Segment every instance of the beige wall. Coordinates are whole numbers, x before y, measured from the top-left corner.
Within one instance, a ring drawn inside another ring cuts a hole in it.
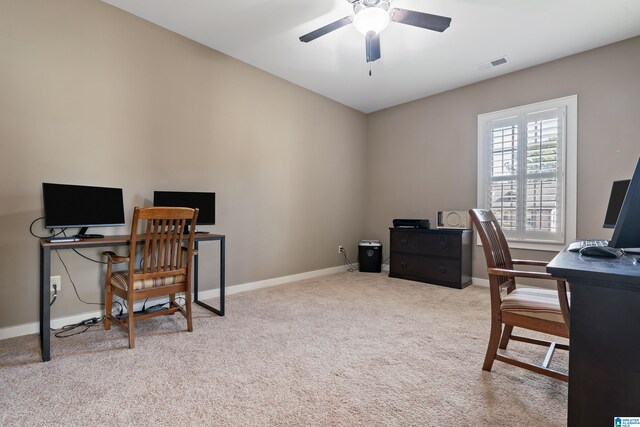
[[[578,201],[577,236],[583,238],[610,238],[612,231],[601,229],[612,180],[630,178],[640,153],[640,140],[638,124],[640,119],[640,37],[601,48],[370,114],[368,120],[367,237],[382,239],[388,248],[388,229],[393,218],[408,217],[429,218],[434,225],[436,210],[467,210],[476,206],[477,115],[485,113],[574,94],[578,94]],[[473,273],[474,277],[486,277],[486,267],[481,248],[474,246]],[[550,260],[554,253],[516,250],[513,257]]]
[[[353,255],[365,229],[362,216],[365,198],[366,116],[96,0],[25,1],[0,0],[0,171],[0,327],[38,321],[38,241],[28,233],[31,221],[42,215],[41,182],[52,182],[123,187],[128,226],[95,232],[127,234],[132,207],[150,204],[154,188],[217,192],[217,225],[207,229],[227,235],[227,285],[232,285],[332,267],[343,264],[335,249],[341,243]],[[101,301],[104,268],[85,260],[70,251],[60,251],[84,301]],[[65,272],[54,254],[51,273],[63,276],[61,296],[52,308],[53,318],[99,309],[79,303]],[[202,246],[203,289],[217,287],[217,267],[206,259],[216,259],[217,250]],[[83,250],[84,254],[99,258],[99,250]],[[45,234],[40,221],[33,230]]]
[[[217,193],[217,225],[208,229],[227,235],[227,285],[238,284],[341,265],[335,246],[343,244],[354,259],[359,238],[380,238],[388,256],[388,227],[396,217],[425,217],[434,222],[436,209],[468,209],[476,204],[476,122],[478,114],[573,94],[579,97],[578,236],[607,239],[612,232],[600,228],[611,181],[628,177],[640,153],[637,123],[640,111],[640,37],[382,111],[366,116],[95,0],[26,1],[0,0],[0,171],[0,328],[38,320],[38,243],[27,231],[32,220],[42,215],[41,188],[42,181],[123,187],[127,213],[136,205],[149,205],[154,189],[213,191]],[[66,250],[61,253],[85,301],[101,301],[103,269]],[[97,309],[78,302],[61,263],[54,257],[51,273],[63,276],[63,290],[52,310],[53,318]],[[215,263],[204,265],[203,288],[217,287]],[[484,261],[479,247],[474,250],[474,276],[484,276]],[[552,253],[516,251],[514,255],[550,259]],[[218,251],[203,247],[202,259],[215,259]],[[105,230],[105,233],[127,233],[128,227]],[[84,250],[85,254],[99,259],[99,250]],[[33,230],[44,234],[40,221]]]

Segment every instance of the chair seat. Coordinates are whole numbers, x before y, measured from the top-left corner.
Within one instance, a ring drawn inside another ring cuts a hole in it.
[[[533,288],[518,288],[506,296],[503,300],[501,306],[501,311],[546,320],[560,323],[564,323],[562,312],[559,303],[557,291]],[[570,298],[570,292],[566,295]]]
[[[183,273],[178,275],[162,277],[158,278],[140,279],[134,281],[134,290],[139,290],[171,285],[185,281],[186,277]],[[112,272],[111,284],[126,291],[128,287],[129,277],[128,271]],[[135,273],[141,273],[141,270],[136,270]]]

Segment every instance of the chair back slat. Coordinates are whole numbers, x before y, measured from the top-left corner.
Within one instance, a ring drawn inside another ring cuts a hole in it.
[[[168,264],[166,259],[165,254],[169,249],[169,247],[166,236],[168,235],[166,227],[167,227],[167,219],[163,219],[161,220],[157,220],[156,224],[159,230],[158,248],[157,255],[156,268],[156,272],[168,270],[173,270],[172,266]]]
[[[173,242],[179,246],[179,242],[181,242],[183,238],[184,234],[184,229],[186,225],[186,220],[184,219],[180,221],[180,222],[178,227],[174,227],[173,232]],[[183,262],[183,253],[180,249],[176,251],[171,253],[171,261],[174,265],[181,266]],[[194,225],[192,228],[196,226]]]
[[[498,221],[490,210],[480,209],[473,209],[469,211],[477,231],[481,240],[488,268],[494,268],[513,269],[512,258],[507,241]],[[500,284],[508,282],[509,278],[505,276],[494,276]]]
[[[170,227],[166,231],[166,236],[164,233],[162,239],[164,247],[164,250],[162,254],[162,259],[161,263],[164,267],[162,271],[166,271],[168,265],[173,270],[173,253],[175,249],[175,243],[173,239],[174,232],[172,228],[176,222],[175,220],[169,220],[168,223],[164,221],[166,227]]]
[[[145,240],[151,241],[151,250],[147,253],[141,255],[147,259],[149,263],[146,270],[144,269],[141,271],[144,273],[150,272],[148,273],[154,272],[154,267],[156,263],[156,254],[158,250],[158,224],[151,220],[149,220],[151,226],[150,233],[145,236]]]
[[[147,239],[145,238],[144,250],[143,254],[149,254],[151,250],[151,239]],[[147,256],[143,256],[142,259],[142,271],[147,271],[148,267],[148,264],[149,260]],[[148,221],[146,225],[145,236],[148,236],[151,232],[152,223]],[[136,230],[136,228],[132,226],[132,232]]]

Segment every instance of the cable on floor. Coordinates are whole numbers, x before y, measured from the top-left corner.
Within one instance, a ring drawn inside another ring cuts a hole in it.
[[[58,330],[54,329],[50,329],[53,331],[57,331],[54,335],[58,338],[64,338],[83,333],[90,329],[91,327],[96,326],[102,323],[104,319],[104,316],[98,317],[100,318],[95,317],[84,320],[75,324],[66,325]],[[76,329],[84,328],[85,329],[79,330]],[[70,332],[75,331],[72,333]]]
[[[342,251],[343,257],[344,255],[345,264],[348,268],[347,269],[348,272],[352,272],[356,271],[356,267],[352,264],[347,255],[346,249],[343,248]]]

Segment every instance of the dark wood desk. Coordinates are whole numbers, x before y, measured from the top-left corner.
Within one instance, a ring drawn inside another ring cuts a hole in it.
[[[640,256],[626,255],[620,258],[607,258],[585,257],[565,249],[548,264],[547,271],[554,276],[564,278],[570,283],[571,293],[568,426],[600,426],[613,425],[613,417],[640,417],[640,260]]]
[[[40,333],[42,357],[43,361],[50,361],[50,284],[51,250],[80,249],[84,248],[107,247],[124,246],[129,245],[129,235],[116,235],[92,239],[86,239],[74,242],[50,242],[45,239],[40,239]],[[225,235],[208,234],[196,234],[194,238],[194,245],[197,252],[199,243],[205,241],[220,241],[220,286],[219,290],[220,300],[220,309],[215,308],[198,300],[198,254],[194,255],[193,293],[194,297],[193,302],[219,315],[224,317],[225,291]],[[144,238],[138,242],[143,245]]]

